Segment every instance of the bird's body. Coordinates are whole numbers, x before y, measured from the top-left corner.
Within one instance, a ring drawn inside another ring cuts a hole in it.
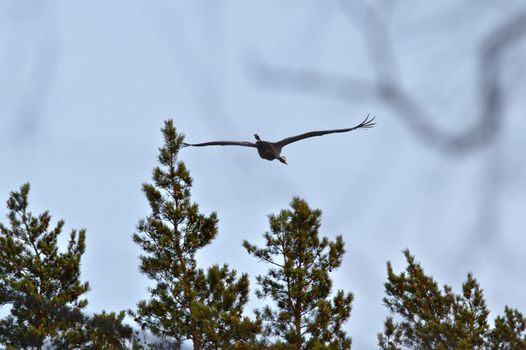
[[[276,143],[269,142],[261,140],[257,134],[255,134],[256,141],[255,145],[257,149],[259,156],[264,159],[271,161],[277,159],[286,164],[286,161],[284,157],[280,155],[281,151],[281,147]]]
[[[215,141],[195,144],[183,143],[183,147],[193,146],[197,147],[208,146],[225,146],[229,145],[236,146],[255,147],[257,150],[259,155],[262,159],[271,160],[277,159],[282,163],[287,164],[285,157],[280,154],[283,147],[291,143],[307,138],[325,135],[327,134],[348,132],[360,128],[370,128],[375,125],[374,118],[367,117],[362,123],[354,127],[343,129],[325,130],[308,132],[306,133],[286,138],[282,140],[275,142],[262,141],[258,135],[254,134],[256,141],[255,143],[244,141]]]

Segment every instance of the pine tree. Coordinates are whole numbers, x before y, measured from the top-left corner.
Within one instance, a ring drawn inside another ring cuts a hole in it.
[[[526,318],[517,310],[505,306],[504,316],[498,316],[495,320],[493,329],[489,333],[489,344],[491,349],[509,350],[518,349],[526,349]]]
[[[70,323],[78,320],[79,312],[88,302],[80,297],[89,290],[89,284],[80,282],[80,260],[85,248],[85,230],[72,230],[66,252],[58,253],[57,238],[62,232],[64,221],[59,221],[54,229],[49,230],[51,216],[46,212],[37,216],[28,211],[28,196],[30,188],[29,184],[24,184],[18,192],[12,192],[7,202],[10,228],[0,223],[0,296],[0,305],[11,305],[10,315],[0,321],[0,343],[16,348],[40,349],[47,337],[52,338],[67,330]]]
[[[494,328],[490,328],[487,319],[489,312],[486,306],[482,290],[474,277],[470,273],[462,287],[462,294],[458,295],[453,293],[452,288],[446,285],[441,289],[432,277],[425,274],[423,269],[416,261],[407,249],[404,253],[408,265],[405,272],[394,274],[391,263],[387,262],[388,281],[385,286],[387,296],[383,300],[388,309],[397,316],[400,322],[395,322],[392,317],[388,317],[384,325],[384,332],[378,335],[379,347],[386,350],[409,349],[526,349],[525,319],[519,311],[506,308],[504,317],[497,317]]]
[[[328,273],[340,266],[345,251],[342,237],[338,236],[334,242],[325,237],[320,240],[318,233],[320,228],[321,210],[311,210],[305,201],[296,197],[291,202],[292,210],[282,210],[279,215],[269,215],[270,232],[265,233],[266,246],[261,249],[244,240],[243,245],[248,253],[272,266],[265,276],[256,276],[261,289],[257,291],[257,297],[262,298],[270,297],[274,301],[276,308],[266,306],[260,313],[265,323],[265,334],[273,349],[350,349],[351,340],[342,329],[343,323],[350,317],[351,305],[353,298],[352,294],[346,294],[340,289],[330,301],[332,283]]]
[[[99,349],[108,348],[117,349],[124,348],[124,342],[132,339],[132,328],[122,324],[124,313],[118,315],[105,313],[88,316],[82,312],[88,301],[80,297],[89,290],[89,284],[80,282],[80,262],[85,249],[85,230],[72,230],[66,252],[58,253],[57,240],[63,229],[64,221],[59,221],[54,229],[49,230],[51,217],[47,211],[37,217],[28,211],[29,184],[24,184],[18,192],[12,192],[7,202],[10,228],[0,223],[0,306],[5,305],[10,306],[10,315],[0,320],[0,345],[4,345],[9,349],[40,349],[50,342],[57,349]]]
[[[181,343],[188,339],[192,341],[194,349],[226,349],[243,346],[252,342],[259,329],[259,324],[242,316],[243,308],[248,299],[249,283],[247,275],[243,274],[240,278],[236,278],[236,271],[229,270],[228,266],[213,266],[206,272],[198,267],[195,255],[198,250],[211,243],[217,233],[217,215],[213,213],[207,216],[200,213],[197,204],[191,202],[190,190],[192,185],[192,179],[183,162],[177,161],[177,156],[184,137],[176,132],[172,120],[167,120],[162,130],[165,145],[160,149],[158,160],[161,165],[153,170],[153,184],[143,184],[143,190],[151,208],[151,214],[139,222],[133,239],[143,250],[140,268],[141,272],[154,281],[155,285],[149,289],[150,299],[141,301],[137,304],[137,310],[130,313],[141,327],[162,338],[173,339]]]

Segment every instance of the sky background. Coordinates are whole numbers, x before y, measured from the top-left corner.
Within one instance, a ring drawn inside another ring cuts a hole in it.
[[[128,309],[147,296],[148,280],[138,272],[140,250],[131,240],[138,221],[150,212],[140,186],[149,181],[162,140],[160,129],[165,119],[172,118],[177,129],[192,143],[216,140],[252,140],[254,132],[271,141],[308,131],[355,126],[368,114],[376,116],[377,128],[316,138],[289,145],[283,151],[290,165],[261,160],[253,148],[184,148],[180,154],[194,178],[193,197],[205,214],[216,210],[220,221],[218,238],[197,254],[200,267],[226,263],[251,277],[253,292],[256,275],[268,270],[243,250],[242,239],[262,246],[262,235],[268,228],[267,215],[288,207],[293,196],[299,196],[323,211],[321,236],[343,235],[347,251],[340,269],[333,273],[334,288],[354,292],[353,312],[344,329],[353,337],[353,349],[375,349],[377,336],[388,313],[382,302],[388,260],[398,272],[405,266],[401,251],[408,247],[440,285],[447,283],[458,292],[469,271],[480,281],[493,319],[507,304],[526,312],[526,159],[523,152],[526,148],[526,6],[523,0],[493,1],[470,0],[433,2],[403,1],[110,1],[68,1],[4,0],[0,2],[0,196],[3,202],[25,182],[31,182],[30,207],[35,214],[48,209],[55,219],[66,219],[63,248],[71,229],[87,228],[87,250],[82,261],[82,279],[91,284],[88,311]],[[252,295],[246,312],[265,304]],[[0,208],[3,223],[8,209]]]

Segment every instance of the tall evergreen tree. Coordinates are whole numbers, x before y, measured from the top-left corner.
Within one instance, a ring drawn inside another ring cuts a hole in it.
[[[139,222],[133,240],[145,251],[141,258],[140,271],[156,283],[149,289],[150,299],[138,302],[136,311],[130,312],[136,322],[158,336],[182,342],[188,339],[192,341],[194,349],[226,349],[243,346],[252,342],[259,329],[259,324],[242,316],[243,308],[248,299],[249,285],[248,276],[244,274],[238,279],[235,271],[229,270],[228,266],[213,266],[206,272],[198,267],[195,255],[198,250],[211,243],[217,233],[217,218],[215,212],[208,216],[199,213],[197,204],[191,202],[190,193],[192,182],[190,175],[183,162],[177,161],[177,156],[183,141],[183,135],[177,133],[172,121],[168,119],[162,129],[165,144],[159,151],[158,161],[161,165],[153,170],[153,184],[144,184],[143,189],[151,208],[151,214]]]
[[[53,338],[67,331],[69,323],[79,320],[79,310],[87,306],[87,301],[80,297],[89,290],[89,284],[80,282],[80,260],[85,248],[85,230],[72,230],[66,252],[58,253],[57,238],[62,232],[64,221],[59,221],[54,229],[49,229],[51,217],[47,211],[35,217],[28,210],[28,196],[30,188],[29,184],[24,184],[18,192],[12,192],[7,202],[10,228],[0,223],[0,292],[0,305],[11,305],[10,315],[0,321],[0,343],[16,348],[40,349],[48,337]]]
[[[522,314],[516,310],[506,308],[504,317],[497,317],[494,328],[490,328],[487,319],[489,312],[486,306],[482,290],[473,276],[469,273],[466,281],[462,287],[462,294],[454,294],[451,287],[445,285],[442,291],[432,277],[427,275],[407,249],[404,253],[408,264],[405,272],[398,274],[394,273],[391,264],[387,262],[388,281],[385,286],[387,296],[383,300],[390,311],[396,315],[400,322],[395,322],[392,317],[388,317],[384,326],[384,332],[378,335],[379,347],[386,350],[413,349],[526,349],[526,321]]]
[[[494,323],[494,327],[489,331],[488,340],[491,349],[509,350],[516,349],[526,349],[526,318],[518,310],[510,308],[506,306],[504,312],[504,316],[497,316]]]
[[[61,233],[65,222],[59,221],[54,229],[49,229],[51,217],[47,211],[35,217],[28,209],[29,184],[24,184],[18,192],[12,192],[7,202],[9,227],[0,223],[0,306],[5,305],[10,307],[10,315],[0,320],[0,345],[5,345],[7,349],[40,349],[50,342],[57,349],[125,349],[125,341],[132,341],[133,336],[131,327],[122,324],[124,313],[119,315],[102,313],[87,317],[82,311],[88,301],[80,297],[89,290],[89,284],[80,282],[80,268],[81,258],[85,250],[85,230],[76,231],[72,230],[66,252],[58,253],[57,240]]]
[[[331,300],[329,296],[331,292],[332,283],[328,273],[340,266],[345,251],[342,237],[338,236],[334,242],[325,237],[320,240],[318,233],[320,228],[321,210],[311,210],[305,201],[296,197],[291,202],[291,210],[282,210],[279,215],[269,215],[270,231],[265,233],[266,246],[262,249],[244,240],[243,245],[248,253],[269,264],[270,268],[266,276],[257,276],[258,285],[262,288],[256,292],[259,298],[270,297],[275,303],[275,308],[267,306],[260,312],[265,324],[265,335],[275,349],[350,349],[351,340],[342,329],[343,323],[350,317],[351,305],[353,298],[352,294],[346,294],[340,289]]]

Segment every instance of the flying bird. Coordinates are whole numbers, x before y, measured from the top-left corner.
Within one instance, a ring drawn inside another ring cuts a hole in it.
[[[353,130],[362,128],[366,129],[375,126],[374,118],[368,117],[358,125],[350,128],[340,129],[315,131],[309,132],[286,138],[276,142],[270,142],[261,140],[258,134],[254,134],[256,141],[255,143],[244,141],[216,141],[193,144],[187,143],[183,143],[183,147],[194,146],[192,147],[213,146],[239,146],[252,147],[256,148],[261,158],[271,161],[276,159],[285,164],[287,164],[286,157],[280,154],[283,147],[291,143],[304,139],[334,133],[340,133],[349,132]]]

